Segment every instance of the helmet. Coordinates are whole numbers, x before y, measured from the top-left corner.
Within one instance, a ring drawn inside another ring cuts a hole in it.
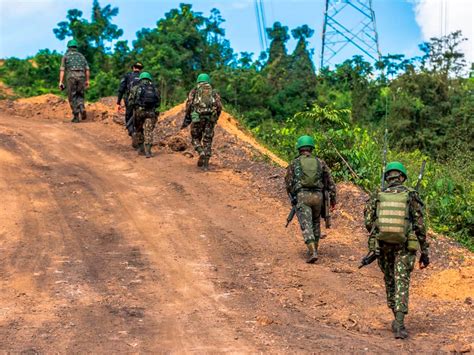
[[[144,67],[142,63],[138,62],[135,62],[132,66],[132,68],[137,68],[141,70]]]
[[[139,80],[145,79],[152,80],[152,76],[147,72],[142,72],[139,77]]]
[[[296,144],[296,149],[298,149],[298,150],[304,147],[310,147],[314,149],[315,147],[315,143],[313,137],[306,135],[299,137]]]
[[[407,176],[407,172],[406,169],[402,163],[400,162],[398,162],[394,161],[396,162],[391,162],[387,164],[384,175],[385,179],[390,171],[397,171],[401,173],[404,177],[406,180]]]
[[[210,83],[208,82],[210,82],[210,78],[208,74],[204,73],[202,73],[198,75],[197,79],[197,83],[204,82]]]
[[[71,39],[73,40],[68,41],[67,46],[68,48],[73,47],[77,47],[78,45],[77,41],[75,39]]]

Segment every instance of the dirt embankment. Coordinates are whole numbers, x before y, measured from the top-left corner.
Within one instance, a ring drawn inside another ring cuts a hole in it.
[[[296,222],[285,230],[284,223],[288,209],[282,181],[284,171],[277,159],[241,130],[233,119],[224,114],[217,129],[211,171],[203,173],[196,168],[187,130],[180,131],[182,105],[161,115],[155,137],[157,155],[152,159],[139,158],[129,145],[129,140],[113,109],[113,97],[89,106],[90,121],[79,124],[70,124],[68,103],[52,95],[24,100],[0,102],[0,190],[3,202],[0,208],[0,349],[13,352],[266,352],[467,352],[473,348],[473,255],[443,236],[431,235],[432,263],[427,270],[414,270],[411,292],[410,312],[407,322],[411,337],[408,341],[394,341],[390,331],[391,314],[386,307],[382,276],[375,263],[361,270],[357,269],[360,257],[366,253],[366,233],[363,227],[362,208],[367,196],[357,187],[344,183],[338,185],[340,203],[334,217],[334,225],[321,244],[321,258],[316,265],[304,264],[304,246]]]

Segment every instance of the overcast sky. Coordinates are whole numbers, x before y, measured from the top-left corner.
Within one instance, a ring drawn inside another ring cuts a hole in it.
[[[474,61],[474,49],[473,45],[474,33],[474,0],[373,0],[382,54],[401,53],[410,56],[419,55],[418,44],[427,39],[460,29],[469,40],[463,47],[466,57],[470,61]],[[68,9],[75,8],[82,10],[86,18],[90,18],[92,0],[0,0],[0,58],[12,56],[23,57],[35,54],[39,49],[48,48],[63,52],[66,44],[56,39],[52,31],[58,22],[64,20]],[[248,51],[258,54],[261,49],[259,41],[253,0],[206,0],[184,1],[162,0],[100,0],[101,5],[111,4],[120,8],[119,15],[112,21],[125,31],[122,39],[132,41],[137,31],[144,27],[148,28],[155,27],[157,20],[172,8],[178,6],[180,2],[192,3],[194,9],[208,15],[212,8],[218,8],[225,20],[226,36],[236,52]],[[265,0],[265,10],[268,27],[275,21],[280,21],[291,29],[306,23],[316,31],[310,42],[314,52],[314,59],[318,64],[321,47],[321,29],[323,21],[324,0]],[[289,41],[290,52],[294,47],[294,41]],[[354,49],[348,56],[358,53]]]

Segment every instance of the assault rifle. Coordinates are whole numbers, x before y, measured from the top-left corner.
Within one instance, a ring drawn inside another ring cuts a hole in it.
[[[384,136],[383,156],[383,161],[381,179],[381,191],[385,190],[384,189],[385,183],[385,170],[387,162],[387,139],[388,131],[389,130],[385,129]]]
[[[422,164],[415,188],[415,189],[418,193],[420,186],[423,176],[426,164],[426,160],[424,160],[423,159]]]
[[[370,264],[378,258],[378,253],[374,252],[369,252],[361,261],[361,263],[358,268],[360,269],[361,268]]]
[[[130,136],[135,132],[134,117],[134,113],[126,123],[126,128],[128,131]]]
[[[286,229],[293,219],[296,213],[297,198],[293,195],[290,193],[287,195],[289,196],[292,207],[287,217],[287,223],[286,223],[285,227]]]
[[[324,190],[323,193],[323,202],[324,200],[323,206],[324,210],[322,216],[323,217],[325,221],[325,225],[326,229],[332,228],[331,227],[332,219],[330,213],[330,201],[329,192],[328,190]]]

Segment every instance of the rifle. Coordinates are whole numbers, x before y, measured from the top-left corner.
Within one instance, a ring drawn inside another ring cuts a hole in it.
[[[134,114],[132,114],[132,115],[128,121],[126,123],[126,128],[128,131],[130,136],[131,135],[135,132],[134,118]]]
[[[423,159],[422,164],[415,188],[415,189],[418,193],[420,186],[423,176],[426,164],[426,160],[424,160]]]
[[[383,191],[385,186],[385,170],[387,162],[387,139],[388,131],[386,127],[384,134],[383,160],[382,172],[381,177],[381,191]],[[376,251],[371,251],[361,260],[361,264],[359,265],[359,269],[370,264],[378,258],[380,254],[380,252],[377,247]],[[372,236],[375,230],[375,224],[374,224],[371,231],[370,230],[369,236]]]
[[[323,194],[324,204],[324,215],[325,225],[326,229],[327,229],[331,228],[331,224],[330,205],[329,191],[328,190],[324,190]]]
[[[180,129],[184,129],[191,124],[192,120],[191,114],[190,113],[186,113],[184,117],[184,119]]]
[[[379,255],[375,252],[371,251],[361,260],[361,263],[358,268],[361,269],[361,268],[370,264],[377,259]]]
[[[287,222],[285,226],[286,229],[293,219],[296,213],[296,207],[297,201],[296,196],[295,196],[290,193],[288,195],[290,199],[290,201],[292,205],[290,212],[287,217]]]

